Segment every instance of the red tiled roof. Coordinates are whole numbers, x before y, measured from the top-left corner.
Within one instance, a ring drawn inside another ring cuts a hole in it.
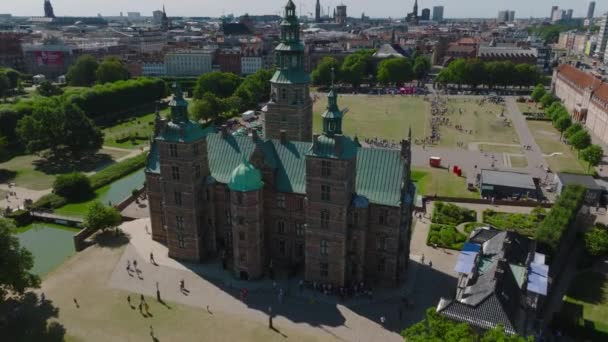
[[[606,83],[601,83],[601,84],[594,93],[595,96],[605,103],[608,103],[608,84]]]
[[[557,69],[557,73],[577,86],[581,88],[585,88],[592,87],[597,88],[602,82],[598,80],[595,77],[568,64],[562,64]]]

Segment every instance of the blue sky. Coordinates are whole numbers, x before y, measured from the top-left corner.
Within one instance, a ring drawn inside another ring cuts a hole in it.
[[[565,9],[572,8],[575,16],[585,16],[589,0],[419,0],[419,9],[440,5],[445,6],[445,17],[495,17],[499,9],[510,9],[516,11],[516,17],[525,18],[532,16],[537,17],[548,17],[553,4]],[[184,16],[218,16],[231,13],[238,15],[246,13],[255,14],[278,14],[281,8],[288,0],[164,0],[169,15]],[[138,11],[145,15],[150,15],[153,10],[162,8],[163,0],[125,0],[121,1],[105,0],[51,0],[54,7],[56,15],[85,16],[93,16],[99,13],[103,15],[118,15],[121,11],[125,14],[129,11]],[[363,11],[369,16],[396,17],[402,17],[411,10],[415,0],[321,0],[322,9],[327,12],[327,6],[333,7],[338,4],[343,3],[347,5],[349,16],[359,17]],[[43,14],[43,0],[0,0],[0,13],[7,13],[26,16]],[[303,14],[314,13],[314,5],[316,0],[293,0]],[[596,16],[608,10],[608,0],[596,0]]]

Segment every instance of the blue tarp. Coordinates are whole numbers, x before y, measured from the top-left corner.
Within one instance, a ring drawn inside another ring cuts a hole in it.
[[[475,265],[475,260],[480,250],[481,246],[477,244],[467,242],[464,245],[462,250],[459,255],[456,265],[454,269],[456,272],[468,274],[471,273]]]
[[[548,291],[548,265],[541,264],[532,262],[530,265],[528,277],[527,289],[531,292],[546,296]]]

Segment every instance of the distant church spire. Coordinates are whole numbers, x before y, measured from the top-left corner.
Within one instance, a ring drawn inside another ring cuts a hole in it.
[[[320,0],[318,0],[316,1],[315,14],[315,20],[317,23],[320,22],[321,18],[321,9]]]
[[[44,5],[44,16],[47,18],[55,18],[54,12],[51,2],[50,4],[50,0],[45,0]]]

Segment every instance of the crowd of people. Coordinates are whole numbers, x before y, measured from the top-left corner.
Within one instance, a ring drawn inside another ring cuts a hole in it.
[[[349,286],[339,287],[332,286],[331,284],[327,284],[315,282],[310,282],[301,280],[299,284],[299,289],[301,293],[305,287],[309,289],[328,296],[330,295],[337,296],[343,301],[350,298],[361,297],[366,297],[371,300],[373,299],[373,294],[372,287],[362,281],[360,282],[355,282]]]

